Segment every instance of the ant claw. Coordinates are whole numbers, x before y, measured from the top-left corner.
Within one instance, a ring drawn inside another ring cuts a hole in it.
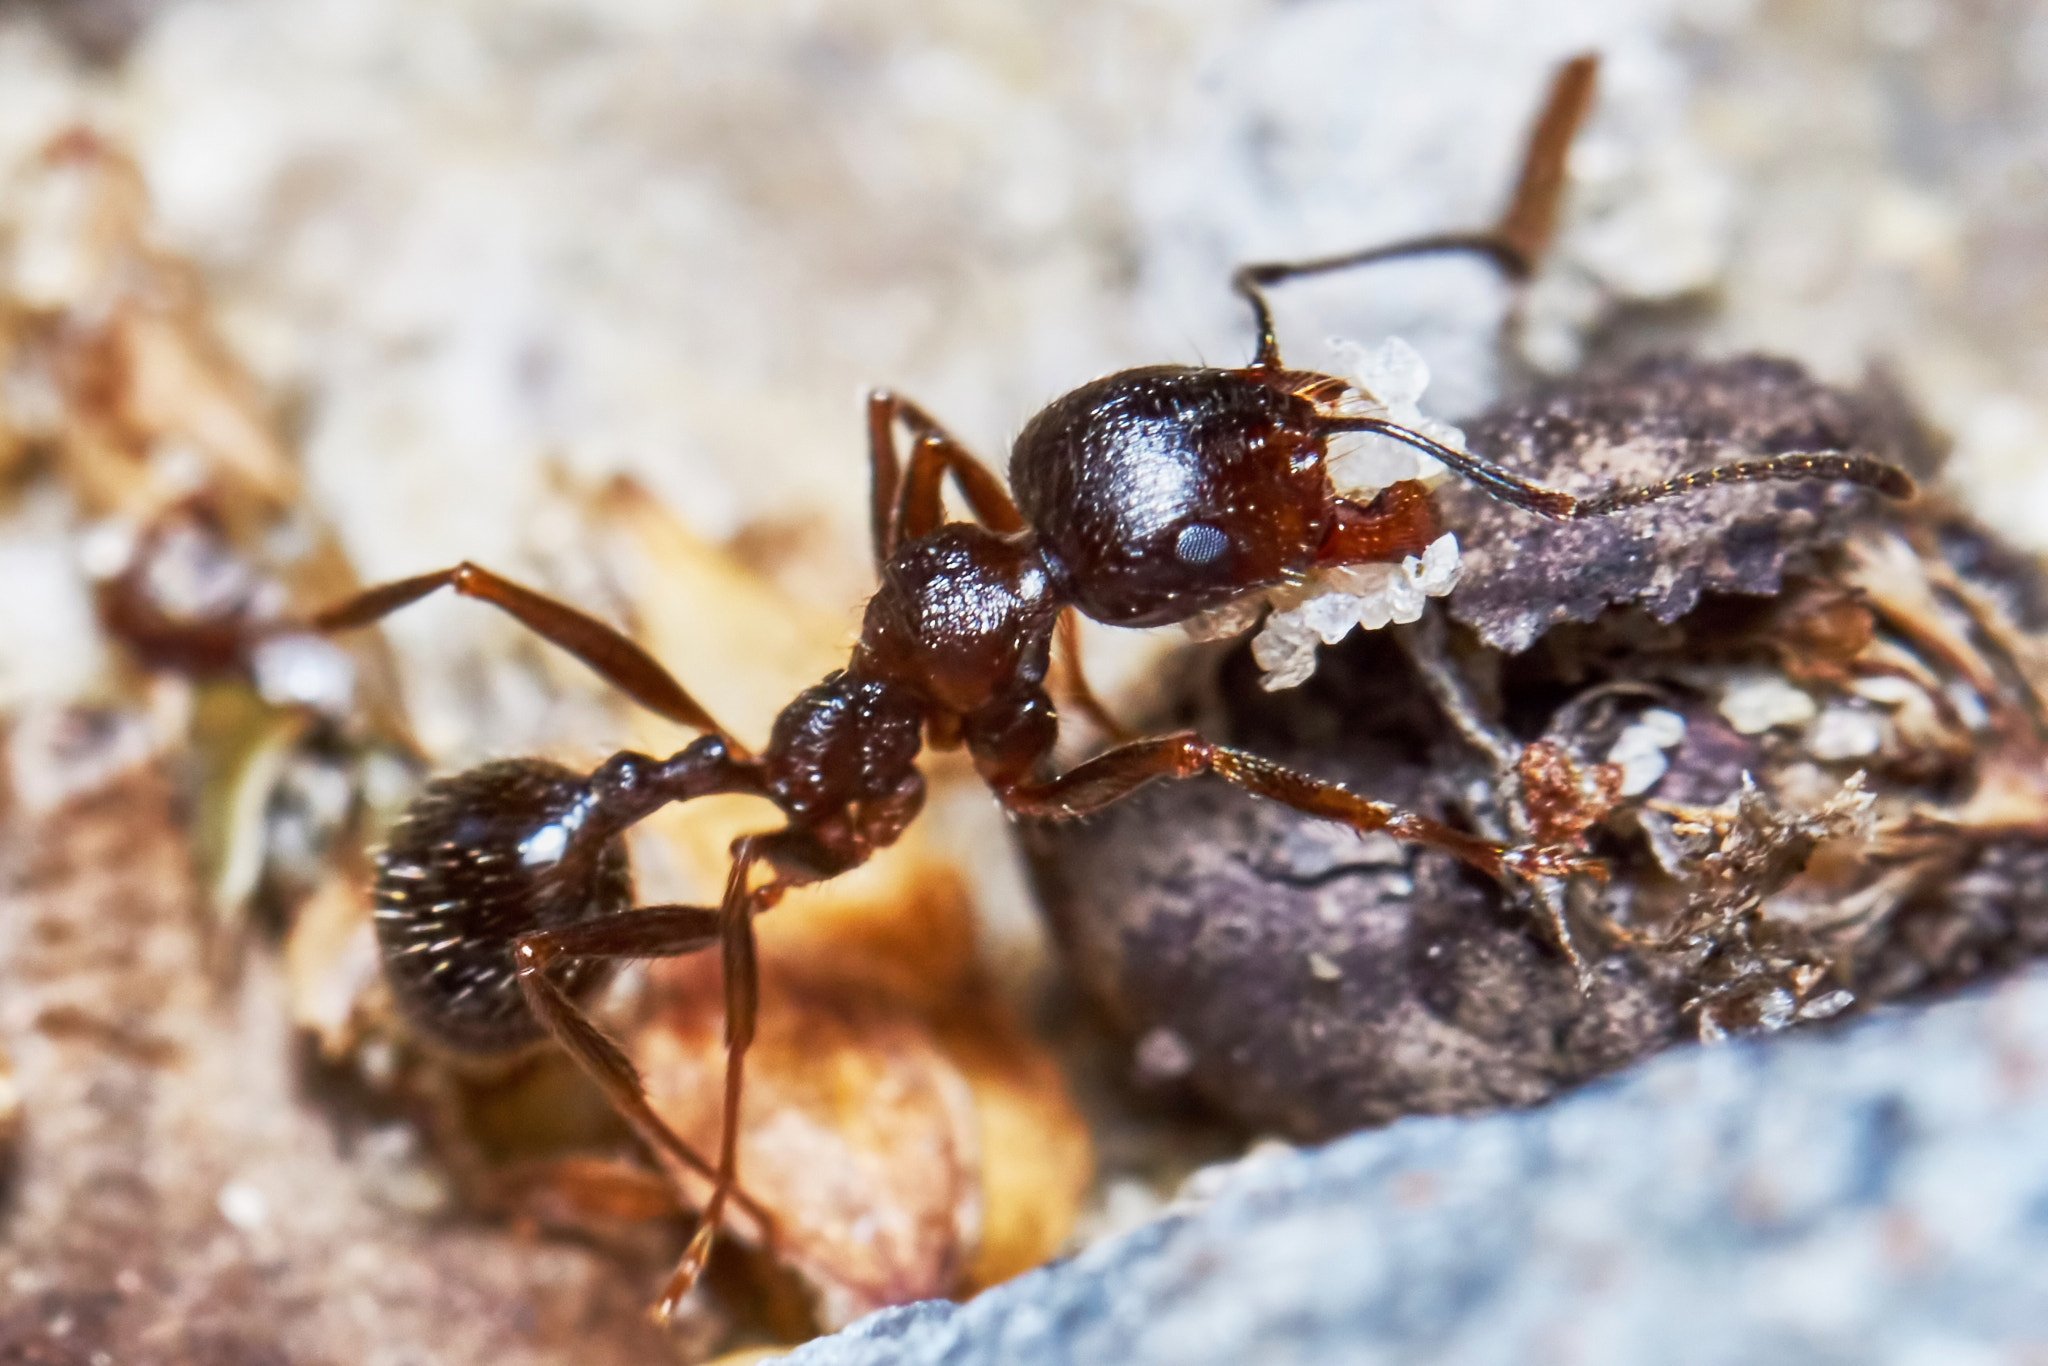
[[[1602,882],[1608,881],[1609,872],[1605,861],[1568,846],[1547,845],[1543,846],[1518,846],[1502,851],[1501,860],[1504,869],[1522,878],[1564,878],[1583,876]]]
[[[696,1230],[674,1273],[650,1315],[658,1326],[667,1327],[681,1302],[693,1290],[707,1263],[716,1232],[716,1225],[707,1220]]]

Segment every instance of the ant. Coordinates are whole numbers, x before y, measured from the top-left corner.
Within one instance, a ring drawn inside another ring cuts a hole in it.
[[[848,665],[800,694],[776,718],[765,750],[751,754],[637,644],[595,619],[470,563],[371,588],[315,616],[312,628],[332,632],[368,625],[445,587],[492,604],[579,659],[642,707],[704,733],[669,759],[622,751],[585,776],[539,759],[499,760],[431,784],[394,829],[377,865],[374,913],[387,976],[402,1010],[427,1038],[462,1054],[501,1055],[552,1037],[597,1083],[681,1187],[686,1171],[712,1183],[700,1221],[656,1309],[665,1318],[700,1275],[730,1201],[773,1237],[772,1219],[735,1184],[743,1065],[757,1018],[755,919],[796,888],[844,874],[899,837],[926,800],[919,749],[965,747],[984,782],[1012,815],[1061,819],[1088,815],[1151,781],[1207,774],[1315,816],[1444,851],[1493,879],[1604,876],[1600,862],[1571,846],[1503,846],[1186,731],[1121,743],[1061,774],[1047,773],[1060,722],[1046,685],[1053,641],[1070,609],[1119,627],[1172,624],[1328,565],[1400,560],[1436,534],[1426,487],[1396,482],[1364,507],[1335,495],[1325,464],[1327,442],[1342,432],[1374,432],[1421,449],[1492,496],[1546,519],[1596,518],[1728,481],[1847,480],[1901,499],[1913,491],[1904,472],[1868,458],[1834,453],[1778,455],[1585,498],[1532,484],[1483,456],[1452,449],[1384,419],[1331,412],[1347,381],[1282,365],[1264,286],[1425,252],[1477,253],[1517,282],[1528,277],[1552,234],[1568,145],[1591,100],[1596,59],[1585,55],[1562,67],[1535,128],[1510,208],[1492,231],[1416,238],[1342,256],[1241,267],[1232,281],[1255,315],[1257,352],[1245,368],[1146,366],[1095,380],[1050,403],[1021,430],[1004,484],[914,402],[881,390],[868,397],[874,561],[880,578]],[[617,960],[685,955],[715,946],[721,951],[727,1054],[717,1160],[695,1153],[654,1111],[631,1062],[579,1006]],[[721,904],[633,906],[622,832],[665,805],[731,792],[764,797],[781,809],[784,825],[736,839]],[[975,520],[945,522],[941,486],[950,475]]]

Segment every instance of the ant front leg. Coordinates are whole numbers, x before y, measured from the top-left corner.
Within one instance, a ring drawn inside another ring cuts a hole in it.
[[[1260,287],[1303,277],[1409,257],[1449,253],[1471,253],[1491,260],[1511,282],[1526,282],[1547,250],[1554,233],[1566,178],[1568,151],[1593,101],[1599,58],[1585,53],[1566,62],[1553,78],[1542,110],[1532,130],[1519,177],[1507,208],[1493,226],[1483,231],[1429,234],[1338,255],[1296,262],[1269,262],[1244,265],[1233,274],[1233,288],[1252,305],[1258,334],[1254,369],[1278,369],[1281,363],[1270,307]]]
[[[998,795],[1008,809],[1019,814],[1062,819],[1091,814],[1155,779],[1184,779],[1208,771],[1245,790],[1316,817],[1344,823],[1360,833],[1382,830],[1400,840],[1445,852],[1498,880],[1509,874],[1526,878],[1583,875],[1605,878],[1604,864],[1575,850],[1550,846],[1502,846],[1455,829],[1438,821],[1367,799],[1342,786],[1317,779],[1242,750],[1210,743],[1191,731],[1119,746],[1047,782],[1020,781],[998,786]]]
[[[1133,733],[1116,720],[1089,684],[1084,669],[1079,625],[1080,617],[1076,609],[1069,607],[1060,611],[1056,626],[1057,658],[1063,666],[1063,684],[1067,702],[1114,743],[1126,743],[1135,738]]]
[[[664,667],[636,643],[608,625],[576,609],[465,561],[455,567],[372,587],[315,615],[311,628],[328,634],[369,625],[443,588],[493,604],[537,634],[580,660],[606,681],[649,710],[670,720],[723,738],[737,755],[741,748]]]

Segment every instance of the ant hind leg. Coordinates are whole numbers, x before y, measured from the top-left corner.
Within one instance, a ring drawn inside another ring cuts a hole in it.
[[[466,561],[451,568],[371,587],[315,615],[309,624],[314,631],[332,633],[367,626],[443,588],[493,604],[548,641],[575,656],[607,682],[649,710],[678,723],[724,738],[735,753],[744,752],[731,737],[664,667],[629,637],[583,612]]]
[[[742,1082],[741,1060],[753,1035],[758,996],[758,976],[751,920],[768,888],[748,895],[744,886],[752,852],[735,861],[736,907],[732,889],[719,909],[668,905],[642,908],[582,924],[521,936],[514,948],[517,977],[535,1016],[604,1092],[611,1104],[670,1169],[683,1169],[713,1183],[698,1226],[656,1309],[664,1321],[697,1281],[708,1258],[728,1200],[740,1206],[760,1230],[763,1242],[772,1246],[777,1233],[770,1213],[737,1187],[736,1158],[738,1107]],[[644,958],[683,956],[716,945],[723,947],[728,1052],[720,1149],[716,1162],[707,1161],[655,1112],[639,1074],[621,1048],[591,1021],[547,974],[548,966],[565,957]]]

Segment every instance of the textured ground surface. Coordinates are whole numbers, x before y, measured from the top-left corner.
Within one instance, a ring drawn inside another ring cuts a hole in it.
[[[2048,977],[2040,972],[1924,1010],[1874,1016],[1836,1033],[1680,1051],[1543,1109],[1461,1121],[1421,1119],[1238,1169],[1208,1203],[990,1292],[966,1307],[930,1303],[886,1312],[792,1355],[793,1366],[1153,1363],[1558,1363],[1663,1366],[1667,1363],[1959,1365],[2039,1361],[2048,1344]]]
[[[651,1263],[635,1273],[580,1246],[505,1237],[502,1231],[445,1219],[445,1203],[420,1169],[403,1126],[349,1133],[297,1092],[283,993],[274,970],[257,961],[229,988],[210,982],[197,933],[196,895],[162,776],[140,768],[40,821],[15,810],[0,858],[0,946],[7,967],[0,1007],[24,1104],[0,1263],[0,1361],[48,1366],[107,1366],[108,1362],[267,1366],[322,1361],[388,1366],[433,1361],[523,1363],[566,1359],[595,1363],[657,1362],[673,1350],[641,1315]]]

